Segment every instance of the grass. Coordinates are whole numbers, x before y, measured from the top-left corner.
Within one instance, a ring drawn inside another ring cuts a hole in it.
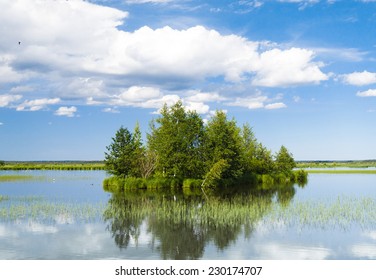
[[[42,222],[62,222],[70,223],[74,221],[89,221],[101,219],[105,206],[101,203],[85,203],[61,202],[47,201],[43,197],[37,196],[6,197],[0,195],[0,221],[8,222],[26,219],[27,220],[32,220]]]
[[[60,161],[54,162],[43,161],[39,162],[6,162],[2,165],[0,165],[0,170],[104,170],[104,163],[100,161]]]
[[[367,160],[353,161],[349,160],[351,161],[298,161],[297,164],[297,168],[331,168],[341,167],[354,168],[363,168],[376,167],[376,160]]]
[[[24,175],[0,175],[0,182],[4,182],[21,181],[36,180],[40,180],[44,177],[40,176]]]
[[[340,196],[331,200],[318,200],[296,201],[291,200],[278,202],[273,199],[273,195],[260,196],[256,195],[238,195],[229,199],[223,199],[216,197],[193,199],[172,198],[167,196],[151,197],[139,195],[133,196],[126,194],[114,195],[106,209],[105,216],[110,219],[119,215],[123,217],[138,217],[138,224],[142,224],[142,219],[152,220],[167,224],[171,223],[197,226],[201,228],[211,227],[218,228],[239,228],[246,226],[254,228],[260,223],[272,227],[284,225],[290,227],[301,228],[305,227],[327,229],[337,228],[346,229],[356,225],[364,228],[373,228],[376,224],[376,199],[367,197],[352,197]]]

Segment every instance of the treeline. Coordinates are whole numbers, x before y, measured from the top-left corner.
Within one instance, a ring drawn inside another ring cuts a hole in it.
[[[142,140],[140,128],[137,123],[132,133],[126,128],[122,127],[117,131],[105,154],[105,169],[116,178],[105,181],[105,185],[118,184],[121,177],[121,185],[130,186],[138,185],[142,187],[157,186],[161,185],[213,187],[256,183],[260,181],[306,181],[307,175],[302,171],[296,173],[292,171],[296,165],[291,153],[283,145],[275,155],[257,140],[249,124],[238,127],[235,119],[229,119],[224,111],[217,111],[214,115],[206,124],[199,114],[194,111],[186,110],[180,101],[170,107],[166,105],[160,110],[160,116],[151,122],[146,144]]]

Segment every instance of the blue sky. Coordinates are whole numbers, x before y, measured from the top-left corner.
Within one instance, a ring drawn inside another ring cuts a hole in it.
[[[122,125],[132,130],[138,120],[143,131],[147,133],[150,120],[156,117],[159,109],[164,103],[171,104],[181,99],[186,107],[200,113],[204,119],[209,119],[215,110],[224,110],[241,125],[246,122],[251,125],[257,138],[275,153],[284,144],[298,160],[325,160],[376,159],[376,51],[376,1],[293,0],[212,1],[176,0],[34,0],[0,1],[0,160],[101,160],[116,130]]]

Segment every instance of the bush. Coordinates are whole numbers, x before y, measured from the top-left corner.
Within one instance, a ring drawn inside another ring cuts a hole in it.
[[[131,177],[124,179],[124,189],[146,189],[147,187],[147,185],[145,179],[132,177]]]
[[[120,192],[124,190],[125,180],[126,179],[114,176],[112,177],[111,177],[104,179],[103,184],[103,189],[108,192],[112,192],[115,193]]]
[[[147,187],[147,188],[154,189],[169,188],[171,185],[171,179],[165,178],[154,178],[146,181]]]
[[[300,185],[305,185],[307,182],[308,178],[308,174],[305,170],[301,169],[300,170],[294,171],[294,181]]]
[[[203,180],[199,179],[185,179],[183,182],[183,188],[201,188],[201,187]]]

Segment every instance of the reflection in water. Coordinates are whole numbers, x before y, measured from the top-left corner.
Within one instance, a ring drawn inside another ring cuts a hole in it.
[[[143,191],[119,193],[113,193],[104,212],[104,218],[117,246],[121,248],[127,248],[131,239],[137,241],[140,235],[142,223],[146,223],[148,232],[152,235],[152,247],[160,252],[162,259],[197,259],[201,258],[208,243],[213,243],[218,250],[223,250],[236,241],[241,233],[247,238],[251,237],[258,223],[267,212],[271,210],[272,204],[276,201],[283,207],[288,206],[295,193],[294,185],[289,185],[269,187],[264,185],[258,188],[239,191],[213,192],[203,196],[199,193],[186,190],[179,192],[175,191],[157,192]]]

